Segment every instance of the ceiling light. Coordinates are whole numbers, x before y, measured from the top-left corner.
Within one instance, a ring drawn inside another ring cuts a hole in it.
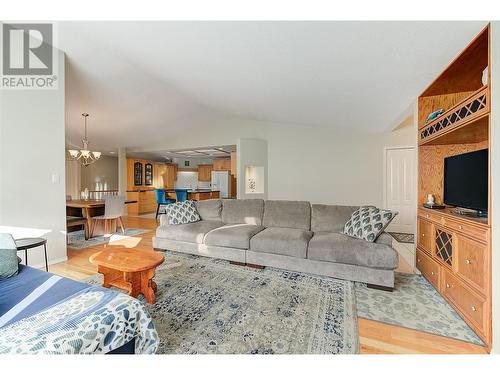
[[[84,137],[82,140],[83,148],[79,150],[68,150],[69,153],[72,159],[81,161],[82,165],[87,166],[99,160],[101,156],[101,152],[88,150],[88,146],[89,142],[87,138],[87,117],[90,115],[87,113],[83,113],[82,115],[84,118]]]

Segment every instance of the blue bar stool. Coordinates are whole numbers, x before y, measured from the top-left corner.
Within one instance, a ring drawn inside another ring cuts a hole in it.
[[[158,217],[160,206],[164,206],[175,202],[175,200],[166,198],[166,193],[165,189],[154,189],[157,206],[156,215],[156,220]]]
[[[176,197],[177,198],[177,202],[182,202],[187,200],[188,193],[188,189],[175,189]]]

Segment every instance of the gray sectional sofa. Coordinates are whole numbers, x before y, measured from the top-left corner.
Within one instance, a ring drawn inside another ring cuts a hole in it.
[[[340,233],[346,221],[358,207],[314,204],[303,201],[279,201],[255,199],[242,200],[220,199],[195,202],[202,220],[198,222],[178,225],[168,225],[166,215],[160,216],[160,224],[153,239],[154,248],[223,259],[242,264],[274,267],[356,281],[366,282],[371,287],[392,290],[394,283],[394,269],[398,267],[398,254],[392,247],[392,238],[384,232],[372,243],[350,237]]]

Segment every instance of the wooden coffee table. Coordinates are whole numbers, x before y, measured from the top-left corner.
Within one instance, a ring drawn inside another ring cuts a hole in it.
[[[154,251],[141,251],[125,248],[106,249],[89,257],[90,262],[98,266],[98,272],[104,275],[104,279],[103,286],[108,288],[113,286],[127,291],[129,295],[136,298],[139,294],[143,294],[146,300],[149,304],[153,304],[155,300],[155,294],[157,290],[157,284],[152,280],[155,274],[156,267],[164,262],[164,257],[161,253]]]

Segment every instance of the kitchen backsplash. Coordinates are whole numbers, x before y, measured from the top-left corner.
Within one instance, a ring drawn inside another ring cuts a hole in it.
[[[204,182],[198,181],[198,172],[184,171],[179,171],[177,175],[177,180],[175,184],[175,188],[186,189],[193,189],[197,188],[204,189],[210,189],[211,185],[210,182]]]

